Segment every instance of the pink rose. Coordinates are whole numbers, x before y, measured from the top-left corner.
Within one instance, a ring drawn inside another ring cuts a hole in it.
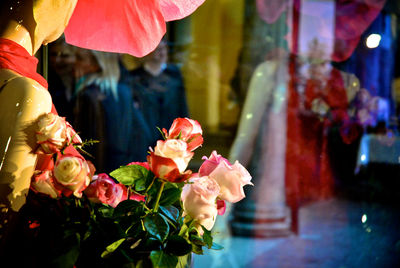
[[[213,151],[209,158],[203,157],[204,161],[199,170],[199,176],[209,176],[215,179],[221,188],[220,198],[229,202],[237,202],[244,198],[245,196],[243,189],[243,186],[248,184],[253,185],[250,181],[251,181],[251,176],[245,168],[237,161],[233,165],[225,158]]]
[[[77,197],[81,197],[83,190],[89,185],[91,178],[91,169],[88,163],[82,158],[74,156],[68,155],[59,155],[54,168],[54,174],[55,180],[63,189],[63,193],[67,196],[73,194]]]
[[[64,118],[58,116],[52,113],[48,113],[40,117],[38,123],[38,128],[36,133],[37,143],[41,145],[37,152],[40,153],[51,154],[56,153],[63,149],[67,144],[72,142],[76,144],[82,143],[80,138],[73,129],[70,124],[66,122]]]
[[[229,161],[225,158],[220,155],[214,150],[211,154],[209,158],[208,158],[205,156],[204,155],[202,159],[205,160],[201,166],[199,170],[200,177],[201,176],[206,176],[210,174],[218,165],[220,162],[224,162],[228,165],[231,165]]]
[[[148,170],[150,170],[150,167],[148,163],[146,162],[132,162],[128,164],[127,165],[127,166],[134,165],[139,165],[147,169]]]
[[[247,170],[237,161],[232,165],[227,164],[225,161],[221,161],[218,165],[209,175],[209,177],[215,179],[220,187],[220,193],[219,198],[220,198],[229,202],[235,203],[241,200],[245,197],[243,186],[248,185],[253,185],[251,182],[251,176]]]
[[[32,178],[31,185],[31,189],[35,192],[45,194],[55,199],[61,196],[61,191],[57,189],[54,183],[54,179],[53,174],[51,170],[47,170],[43,171],[35,171],[35,172]]]
[[[179,139],[185,141],[187,144],[187,148],[190,152],[202,145],[203,141],[201,125],[198,122],[198,121],[187,118],[178,118],[173,121],[173,123],[167,134],[166,129],[162,129],[167,139]]]
[[[85,190],[85,193],[91,202],[96,203],[101,203],[109,205],[115,208],[120,202],[126,200],[128,194],[127,189],[124,185],[117,183],[106,174],[104,173],[93,176],[93,180],[90,184]]]
[[[190,181],[191,183],[184,186],[182,191],[181,198],[183,203],[184,215],[188,215],[192,218],[197,220],[199,224],[203,225],[207,230],[211,230],[214,225],[218,213],[217,202],[217,197],[220,191],[220,187],[215,180],[207,176],[199,177],[191,178]],[[200,233],[202,231],[199,227]]]

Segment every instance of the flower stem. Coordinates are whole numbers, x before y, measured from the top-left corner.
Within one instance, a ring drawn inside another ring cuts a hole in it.
[[[152,181],[150,185],[149,185],[145,191],[145,194],[148,192],[154,183],[156,179],[156,177],[154,176]]]
[[[159,203],[161,196],[162,193],[165,185],[166,183],[164,180],[161,184],[157,197],[156,202],[154,208],[154,212],[157,212],[158,211]]]

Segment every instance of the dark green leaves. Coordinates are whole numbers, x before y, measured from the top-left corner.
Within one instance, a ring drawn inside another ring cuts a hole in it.
[[[166,253],[162,251],[152,251],[150,255],[150,258],[152,262],[154,268],[163,268],[163,267],[167,268],[176,267],[176,266],[178,263],[178,259],[177,257]]]
[[[168,223],[164,216],[160,214],[150,214],[145,217],[143,221],[144,223],[145,228],[148,233],[162,242],[166,239],[169,233],[170,228]]]

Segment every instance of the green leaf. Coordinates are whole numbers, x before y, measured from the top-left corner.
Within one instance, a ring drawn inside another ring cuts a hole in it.
[[[121,239],[120,239],[114,242],[108,246],[107,246],[105,251],[101,254],[101,257],[104,258],[108,256],[118,248],[126,239],[127,238],[123,238]]]
[[[118,217],[128,213],[129,212],[135,212],[137,208],[142,207],[143,207],[143,204],[144,203],[133,200],[127,200],[120,202],[114,210],[113,216],[116,217]]]
[[[135,185],[134,186],[136,191],[144,191],[146,188],[146,178],[139,178],[141,179],[137,179],[135,182]]]
[[[163,267],[167,268],[176,267],[176,266],[178,263],[178,257],[171,255],[168,254],[162,251],[152,251],[150,255],[150,258],[152,262],[154,268],[163,268]]]
[[[192,252],[192,246],[187,240],[182,237],[178,235],[174,235],[170,237],[169,237],[167,241],[166,248],[165,248],[167,253],[178,256],[183,256],[191,252]]]
[[[104,205],[103,205],[98,208],[98,212],[104,217],[107,218],[111,218],[113,216],[114,208]]]
[[[192,266],[190,265],[192,257],[192,256],[191,252],[190,254],[186,254],[188,255],[178,257],[178,263],[176,267],[177,268],[186,268]]]
[[[177,188],[170,188],[163,191],[162,196],[160,200],[160,205],[166,206],[171,205],[180,200],[182,190]]]
[[[190,234],[189,238],[190,242],[194,245],[203,246],[207,245],[206,244],[201,237],[198,236],[193,234]]]
[[[160,206],[159,210],[160,208],[161,213],[174,222],[177,222],[179,218],[180,213],[178,209],[176,207],[172,206]]]
[[[134,184],[136,180],[143,178],[147,178],[149,171],[145,168],[139,165],[132,165],[128,166],[122,166],[119,168],[111,172],[110,175],[116,179],[116,180],[125,185],[130,186]]]
[[[208,248],[211,248],[213,244],[213,239],[211,235],[211,231],[209,231],[203,226],[201,226],[204,232],[203,237],[204,242],[205,242]]]
[[[144,225],[147,232],[162,242],[166,239],[169,233],[170,228],[168,223],[164,216],[160,214],[150,214],[144,218]]]

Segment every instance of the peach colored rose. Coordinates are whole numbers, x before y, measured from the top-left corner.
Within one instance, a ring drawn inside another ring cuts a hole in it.
[[[211,230],[214,225],[218,213],[217,204],[217,197],[220,191],[220,187],[215,180],[207,176],[199,177],[191,178],[190,181],[191,183],[184,186],[182,191],[181,198],[183,203],[184,215],[188,215],[192,218],[197,220],[199,224],[203,225],[207,230]]]
[[[72,193],[77,197],[81,197],[83,190],[89,185],[91,178],[91,171],[89,165],[83,158],[67,155],[60,155],[57,160],[54,169],[54,175],[57,183],[61,185],[67,191],[63,191],[66,196],[70,195]]]
[[[194,153],[187,150],[187,145],[185,141],[174,139],[170,139],[165,141],[159,140],[154,150],[155,155],[163,157],[168,158],[174,161],[180,173],[183,173],[186,169],[190,160],[193,157]]]
[[[65,119],[54,114],[50,113],[40,116],[38,123],[38,128],[36,133],[37,143],[41,145],[37,152],[40,153],[50,154],[59,152],[62,149],[70,142],[78,143],[82,142],[80,138],[73,129],[70,124],[65,121]]]
[[[147,159],[151,171],[159,178],[166,180],[170,182],[176,182],[174,183],[182,182],[188,179],[192,173],[189,169],[182,173],[180,172],[177,165],[173,160],[169,158],[156,155],[154,152],[151,152]]]
[[[185,141],[187,144],[187,148],[190,152],[202,145],[203,141],[201,125],[198,122],[198,121],[187,118],[176,118],[171,126],[167,134],[166,129],[162,129],[167,139],[179,139]]]
[[[61,196],[61,191],[59,190],[55,187],[53,174],[51,170],[46,170],[44,171],[35,171],[35,172],[32,178],[31,185],[31,189],[35,192],[45,194],[55,199]]]

